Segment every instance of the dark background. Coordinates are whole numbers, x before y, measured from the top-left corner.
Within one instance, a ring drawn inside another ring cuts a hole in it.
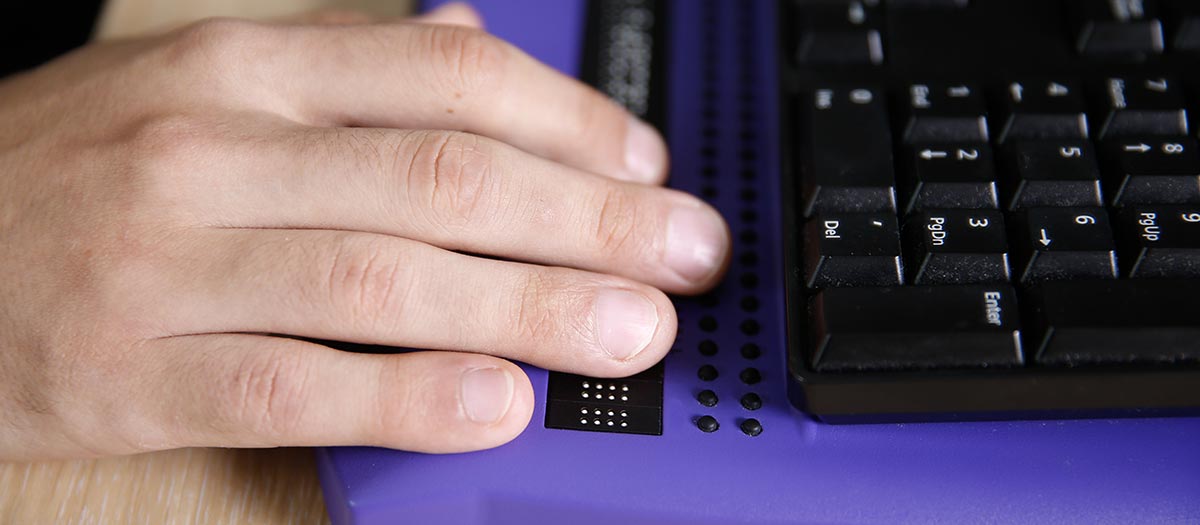
[[[7,0],[6,4],[25,4],[0,7],[0,78],[12,73],[32,68],[83,44],[89,39],[101,6],[101,0],[77,0],[57,1],[35,0]]]

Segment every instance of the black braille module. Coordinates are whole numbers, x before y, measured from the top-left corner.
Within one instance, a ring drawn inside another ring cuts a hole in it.
[[[719,429],[719,423],[713,416],[705,415],[698,418],[696,422],[697,427],[702,431],[706,433],[714,432]]]
[[[698,377],[703,381],[712,381],[716,379],[719,375],[717,369],[711,365],[707,364],[700,367],[697,373]]]
[[[755,393],[751,392],[742,396],[739,401],[740,401],[741,406],[747,410],[753,411],[761,408],[763,403],[761,397]]]
[[[740,427],[743,433],[749,436],[754,437],[759,435],[763,432],[763,428],[760,422],[754,418],[750,418],[741,422]]]
[[[706,407],[712,407],[717,405],[719,399],[716,393],[711,390],[706,389],[699,392],[696,397],[697,401],[702,405]]]

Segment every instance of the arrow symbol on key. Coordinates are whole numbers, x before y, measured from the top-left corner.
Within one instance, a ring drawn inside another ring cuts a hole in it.
[[[948,154],[944,151],[937,151],[926,149],[920,152],[920,156],[922,159],[929,160],[935,158],[946,158]]]
[[[1038,241],[1044,246],[1048,246],[1051,244],[1052,240],[1049,238],[1045,229],[1040,229],[1041,237]]]
[[[1131,152],[1135,151],[1140,153],[1144,153],[1151,149],[1151,147],[1144,143],[1134,145],[1124,145],[1124,151]]]

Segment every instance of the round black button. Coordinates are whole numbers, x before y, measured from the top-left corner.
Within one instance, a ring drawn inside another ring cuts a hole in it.
[[[698,393],[696,397],[697,401],[702,405],[706,407],[712,407],[718,404],[718,396],[711,390],[706,389]]]
[[[757,344],[753,343],[746,343],[741,347],[740,351],[742,356],[747,359],[754,359],[758,358],[761,354],[761,349]]]
[[[696,424],[699,429],[704,432],[709,433],[716,431],[719,427],[719,424],[716,419],[711,416],[705,415],[697,419]],[[761,427],[759,431],[761,432]]]
[[[753,437],[762,433],[763,428],[760,422],[752,418],[743,421],[740,425],[741,430],[746,434]]]
[[[705,340],[699,343],[699,351],[702,355],[707,356],[712,356],[716,354],[718,350],[718,345],[714,341],[710,340]]]
[[[740,402],[743,408],[753,411],[753,410],[757,410],[762,407],[762,400],[760,396],[752,392],[746,394],[741,397]]]
[[[698,372],[698,376],[701,380],[706,381],[711,381],[715,380],[718,376],[718,372],[716,368],[711,365],[704,365],[699,368]]]
[[[762,379],[761,374],[756,368],[747,368],[741,371],[739,377],[743,383],[750,385],[759,383]]]

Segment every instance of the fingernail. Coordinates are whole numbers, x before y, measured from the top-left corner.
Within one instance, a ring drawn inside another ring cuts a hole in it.
[[[628,121],[625,145],[625,158],[626,172],[632,181],[648,183],[659,181],[666,164],[666,147],[656,130],[641,120],[631,116]]]
[[[656,331],[659,320],[656,305],[643,295],[632,291],[617,289],[603,289],[598,292],[594,305],[595,324],[600,345],[604,351],[616,360],[629,360],[647,347]]]
[[[498,368],[480,368],[466,371],[460,379],[460,399],[464,412],[471,421],[482,424],[492,424],[498,422],[507,412],[511,404],[513,393],[513,378],[508,371]]]
[[[668,217],[666,236],[666,250],[664,256],[664,263],[681,277],[690,282],[697,283],[703,281],[718,270],[724,259],[726,241],[725,228],[720,219],[712,212],[703,208],[683,205],[673,209]]]

